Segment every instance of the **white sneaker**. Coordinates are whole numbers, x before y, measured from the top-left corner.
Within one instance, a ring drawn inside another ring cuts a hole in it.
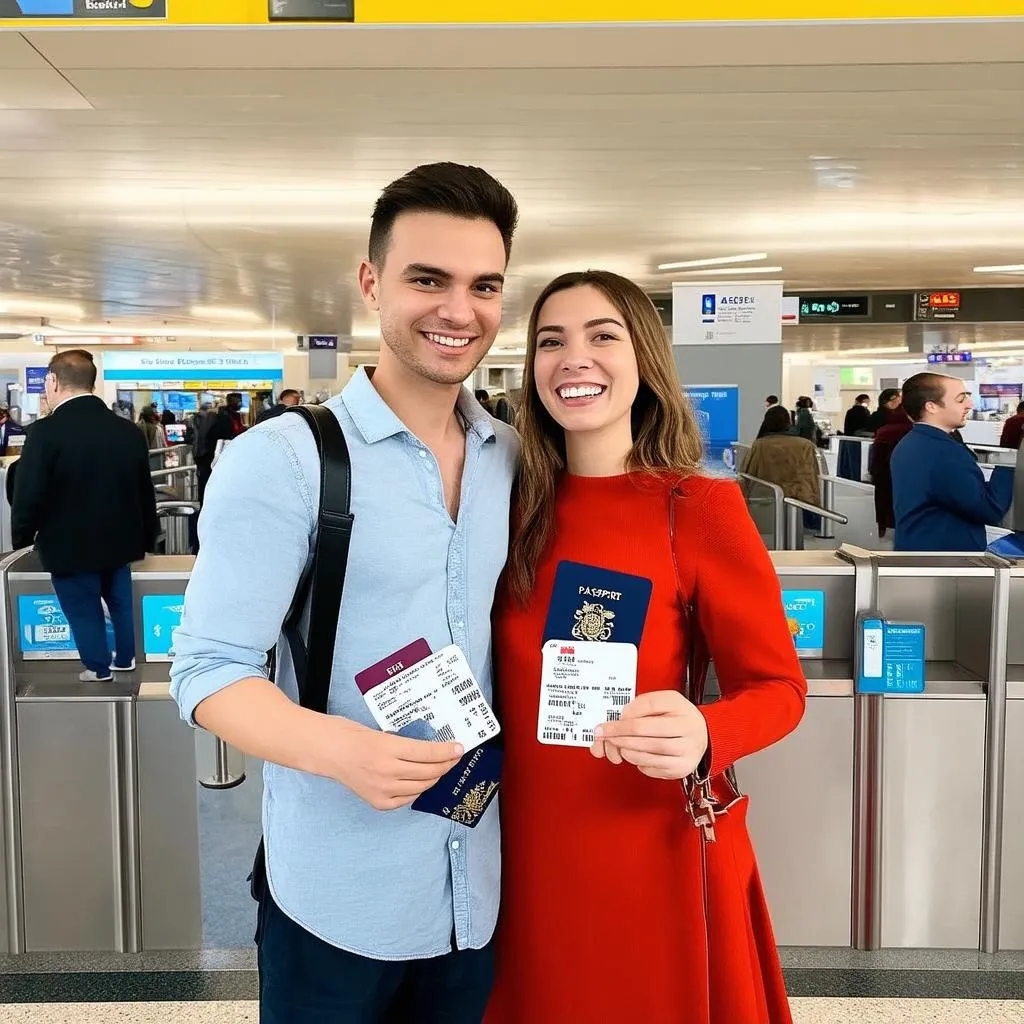
[[[109,682],[113,680],[113,676],[108,672],[106,676],[101,676],[91,670],[87,670],[82,672],[79,676],[80,681],[84,683],[105,682]]]
[[[122,667],[115,664],[111,667],[112,673],[126,673],[136,671],[136,659],[133,658],[130,664],[127,666]]]

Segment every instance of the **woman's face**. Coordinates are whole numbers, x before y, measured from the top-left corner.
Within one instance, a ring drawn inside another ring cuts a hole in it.
[[[555,421],[567,432],[602,431],[625,424],[628,429],[632,406],[639,390],[639,373],[633,344],[623,315],[600,290],[589,284],[554,293],[547,299],[539,313],[534,366],[534,382],[543,405]]]

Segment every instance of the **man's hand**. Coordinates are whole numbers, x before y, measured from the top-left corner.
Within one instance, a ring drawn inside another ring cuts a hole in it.
[[[411,803],[455,766],[464,752],[460,744],[416,740],[378,731],[343,718],[330,718],[330,749],[322,752],[322,774],[341,783],[377,810],[393,810]]]
[[[606,723],[598,727],[591,753],[598,758],[605,757],[616,765],[624,761],[634,765],[644,774],[652,778],[674,780],[686,778],[694,772],[708,748],[709,740],[705,719],[697,707],[676,691],[656,691],[641,695],[623,709],[620,720]]]

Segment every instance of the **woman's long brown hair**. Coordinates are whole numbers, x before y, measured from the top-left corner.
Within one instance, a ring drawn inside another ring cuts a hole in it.
[[[557,476],[567,466],[564,432],[542,405],[534,378],[539,316],[544,304],[555,293],[588,285],[602,292],[621,314],[634,346],[639,374],[639,391],[632,407],[633,445],[624,465],[627,472],[672,473],[682,477],[696,472],[702,456],[702,438],[693,413],[680,387],[670,345],[658,313],[648,296],[632,281],[607,271],[590,270],[562,275],[550,283],[536,299],[529,321],[522,398],[515,422],[522,439],[523,453],[517,484],[515,525],[507,571],[507,582],[513,596],[524,602],[533,587],[537,565],[551,540]]]

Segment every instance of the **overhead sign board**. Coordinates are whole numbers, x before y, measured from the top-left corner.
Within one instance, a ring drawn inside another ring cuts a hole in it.
[[[131,381],[139,385],[173,382],[175,387],[183,387],[190,381],[202,381],[220,387],[226,380],[250,389],[254,382],[283,379],[283,354],[279,352],[222,352],[188,352],[166,353],[144,352],[111,352],[102,354],[103,377],[107,381],[118,382]]]
[[[696,345],[782,344],[782,286],[781,282],[695,284],[678,282],[673,285],[672,340],[674,345],[690,346]]]
[[[968,363],[972,363],[973,359],[972,353],[967,351],[958,351],[956,352],[935,352],[929,353],[927,357],[928,363],[933,364]]]
[[[609,0],[535,0],[489,9],[472,0],[442,0],[429,6],[412,0],[0,0],[0,26],[22,26],[27,19],[44,26],[67,27],[69,23],[94,24],[97,19],[114,24],[132,25],[144,19],[148,24],[238,26],[278,23],[282,21],[325,22],[352,21],[365,24],[443,24],[480,25],[497,24],[706,23],[889,21],[908,19],[974,19],[1024,16],[1024,0],[837,0],[823,10],[820,0],[725,0],[713,6],[693,0],[637,0],[629,5]]]
[[[35,394],[40,395],[45,393],[45,379],[49,371],[48,367],[26,367],[25,372],[25,377],[26,385],[25,390],[26,394]]]
[[[816,295],[814,296],[801,296],[799,302],[801,319],[830,318],[867,318],[870,313],[870,297],[866,295]]]
[[[920,292],[915,295],[914,318],[918,321],[948,321],[958,319],[961,305],[961,293],[957,291],[943,291],[939,292]]]

